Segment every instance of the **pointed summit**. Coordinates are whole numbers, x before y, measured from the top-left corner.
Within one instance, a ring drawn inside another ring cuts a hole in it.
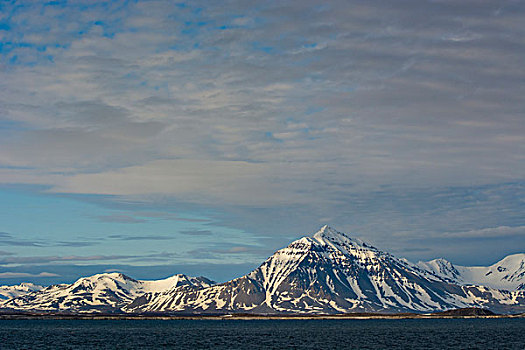
[[[319,229],[318,233],[337,233],[337,231],[328,225],[326,224]]]
[[[343,233],[339,232],[328,225],[324,225],[316,232],[312,235],[313,238],[324,237],[333,237],[337,236],[344,235]]]
[[[342,232],[340,232],[333,228],[328,225],[323,225],[321,229],[312,235],[312,238],[319,243],[332,246],[337,249],[340,249],[345,246],[350,246],[371,249],[376,250],[378,249],[360,239],[353,238]]]
[[[330,230],[334,230],[327,224],[326,224],[322,226],[320,230],[321,231]]]

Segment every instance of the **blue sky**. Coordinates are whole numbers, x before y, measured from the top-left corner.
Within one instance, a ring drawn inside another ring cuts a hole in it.
[[[68,282],[81,275],[116,269],[138,278],[158,278],[177,273],[199,274],[222,281],[247,272],[275,250],[326,223],[412,261],[444,257],[459,264],[490,264],[509,253],[524,252],[525,242],[525,86],[524,3],[513,1],[406,1],[390,1],[190,2],[154,1],[7,1],[0,4],[0,284],[30,280],[41,283]]]

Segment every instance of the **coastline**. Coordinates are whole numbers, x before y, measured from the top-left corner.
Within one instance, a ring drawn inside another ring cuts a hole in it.
[[[159,315],[161,314],[149,315],[115,314],[75,314],[53,313],[0,313],[0,320],[44,320],[48,319],[57,320],[368,320],[372,319],[383,320],[422,319],[498,319],[525,318],[525,314],[501,315],[447,315],[425,314],[368,314],[364,313],[354,314],[322,315],[250,315],[242,314],[204,315]]]

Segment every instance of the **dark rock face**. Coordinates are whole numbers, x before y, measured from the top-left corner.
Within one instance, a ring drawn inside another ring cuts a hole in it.
[[[433,313],[433,315],[440,316],[492,316],[497,315],[488,309],[478,308],[472,307],[474,308],[464,308],[444,311],[442,312]]]

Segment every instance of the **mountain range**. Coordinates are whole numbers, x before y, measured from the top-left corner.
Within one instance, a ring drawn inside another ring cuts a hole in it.
[[[31,292],[37,291],[42,289],[45,287],[31,283],[22,283],[18,285],[8,286],[0,286],[0,302],[13,298],[27,294]]]
[[[29,311],[58,311],[75,313],[88,312],[116,312],[136,298],[146,293],[152,293],[182,286],[189,285],[199,288],[210,287],[214,282],[203,277],[190,277],[182,274],[178,274],[163,280],[149,281],[136,280],[121,273],[105,273],[79,279],[71,284],[64,284],[54,285],[11,298],[0,303],[0,308]]]
[[[525,254],[516,254],[508,256],[496,263],[488,267],[480,266],[470,267],[455,265],[448,261],[442,258],[433,260],[426,262],[419,262],[418,265],[425,270],[433,272],[444,278],[456,284],[469,285],[482,285],[497,289],[514,290],[525,290]]]
[[[301,238],[274,253],[257,268],[246,275],[224,283],[217,284],[203,277],[191,277],[180,274],[161,281],[138,281],[119,273],[101,274],[79,279],[72,284],[55,285],[15,295],[8,295],[8,299],[0,303],[0,308],[20,311],[91,312],[197,314],[249,313],[260,314],[332,314],[356,312],[412,312],[423,313],[470,307],[483,307],[498,313],[525,313],[525,254],[511,255],[490,267],[474,267],[456,266],[442,258],[415,264],[382,251],[363,241],[351,237],[324,225],[318,232]]]

